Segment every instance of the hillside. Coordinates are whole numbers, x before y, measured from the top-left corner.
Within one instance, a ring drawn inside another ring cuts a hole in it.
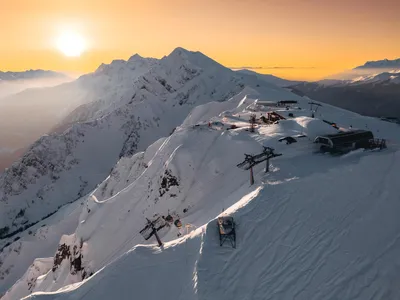
[[[310,118],[309,99],[296,98],[299,103],[290,109],[274,109],[288,119],[272,125],[258,124],[255,134],[248,131],[248,121],[255,100],[268,98],[278,92],[256,86],[247,86],[228,101],[205,103],[194,108],[184,121],[170,136],[159,139],[144,151],[122,157],[105,180],[86,197],[74,233],[62,236],[52,260],[39,259],[6,294],[3,300],[16,299],[34,292],[28,299],[132,299],[132,295],[142,299],[245,299],[364,299],[372,295],[377,298],[396,299],[399,293],[392,283],[398,280],[396,254],[399,249],[398,232],[400,225],[396,213],[398,206],[395,182],[399,181],[399,129],[396,125],[365,117],[327,105],[323,105],[314,118]],[[376,137],[387,138],[388,149],[380,151],[358,151],[339,157],[317,153],[312,141],[318,135],[337,131],[321,119],[335,121],[340,128],[370,128]],[[190,233],[177,239],[178,229],[173,225],[164,227],[159,233],[165,244],[163,249],[151,245],[155,240],[144,241],[139,232],[146,224],[146,219],[169,215],[180,219]],[[264,174],[264,163],[255,168],[256,184],[249,187],[248,173],[235,166],[244,159],[244,153],[260,153],[263,145],[272,147],[283,156],[271,160],[271,173]],[[222,213],[234,216],[237,223],[237,249],[219,245],[215,218]],[[279,142],[280,137],[306,135],[290,145]],[[284,100],[289,96],[281,90]],[[266,111],[256,111],[258,117]]]

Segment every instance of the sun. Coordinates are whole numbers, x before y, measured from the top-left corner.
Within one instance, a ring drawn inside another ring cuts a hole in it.
[[[78,57],[85,51],[86,45],[84,38],[79,34],[74,32],[64,32],[58,37],[57,42],[57,48],[65,55],[69,57]]]

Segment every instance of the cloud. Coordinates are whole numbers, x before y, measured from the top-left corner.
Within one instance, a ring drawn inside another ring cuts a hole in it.
[[[246,69],[251,70],[258,70],[279,69],[316,69],[316,67],[310,66],[297,67],[293,66],[241,66],[239,67],[230,67],[231,69],[236,70]]]
[[[259,67],[255,66],[254,67],[250,66],[240,66],[238,67],[229,67],[230,69],[237,70],[246,69],[250,70],[254,70],[263,69],[263,67]]]

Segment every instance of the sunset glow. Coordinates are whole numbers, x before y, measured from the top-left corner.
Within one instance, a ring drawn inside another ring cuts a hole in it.
[[[101,64],[119,58],[126,59],[136,53],[146,56],[160,58],[179,46],[192,50],[200,51],[229,67],[239,68],[245,66],[251,67],[262,73],[270,73],[289,78],[304,79],[315,79],[363,64],[366,60],[393,59],[400,56],[400,40],[398,36],[400,3],[396,0],[343,0],[331,1],[309,0],[252,0],[242,1],[210,0],[198,1],[176,0],[153,0],[149,1],[129,0],[89,0],[85,1],[71,0],[36,0],[9,1],[0,14],[0,35],[7,45],[0,47],[0,67],[5,70],[23,70],[29,68],[43,68],[83,73],[93,71]],[[84,51],[81,42],[63,47],[61,56],[59,50],[54,48],[54,38],[60,37],[60,29],[73,24],[74,32],[83,38],[90,40],[90,49]],[[76,55],[79,51],[80,56],[72,61],[66,58],[67,53]]]
[[[85,42],[83,38],[78,34],[73,32],[63,32],[59,37],[57,41],[57,48],[65,55],[69,57],[77,57],[81,55],[85,49]]]

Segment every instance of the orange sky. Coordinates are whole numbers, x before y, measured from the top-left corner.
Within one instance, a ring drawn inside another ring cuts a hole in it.
[[[371,60],[400,58],[400,0],[200,0],[0,0],[0,70],[20,70],[39,68],[81,73],[92,71],[103,62],[107,63],[116,58],[127,58],[135,53],[160,58],[179,46],[192,50],[198,50],[227,66],[234,67],[249,66],[263,68],[256,71],[296,79],[315,79],[347,69]],[[80,58],[67,58],[56,49],[54,41],[64,29],[77,31],[86,38],[89,48]]]

